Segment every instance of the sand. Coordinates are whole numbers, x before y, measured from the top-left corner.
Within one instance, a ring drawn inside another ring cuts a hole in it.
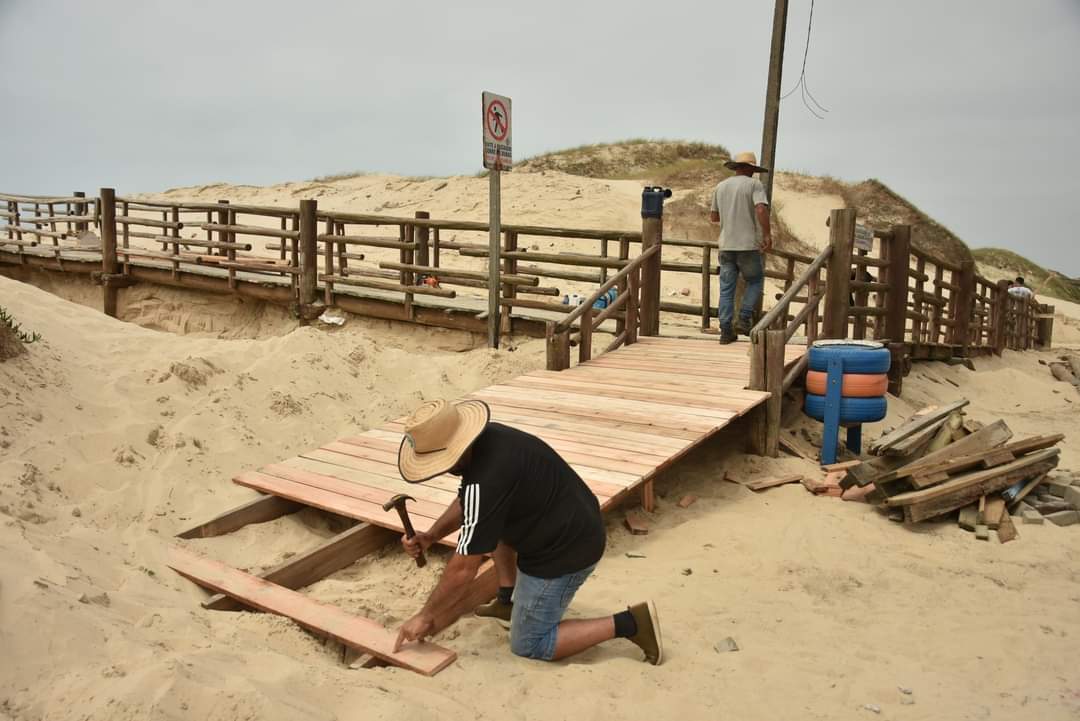
[[[395,668],[352,672],[341,665],[338,646],[323,643],[283,619],[262,614],[205,612],[197,604],[205,594],[164,567],[164,550],[178,531],[252,497],[231,475],[401,414],[422,399],[457,395],[542,365],[543,341],[529,340],[492,353],[465,335],[353,319],[342,329],[299,328],[255,306],[219,302],[215,312],[159,289],[137,300],[139,327],[25,284],[0,277],[0,297],[23,324],[45,336],[26,355],[0,365],[0,636],[7,661],[0,668],[0,719],[441,719],[446,717],[536,719],[874,718],[864,704],[878,705],[882,718],[1069,719],[1080,715],[1080,679],[1074,667],[1080,628],[1080,527],[1020,526],[1021,540],[1010,544],[980,543],[948,521],[907,528],[889,522],[867,506],[811,496],[796,484],[756,495],[722,479],[815,470],[798,458],[763,459],[740,454],[746,428],[738,424],[658,478],[659,501],[649,536],[631,536],[611,516],[608,554],[571,608],[572,617],[608,613],[645,597],[658,600],[667,646],[667,663],[654,669],[626,642],[612,642],[570,661],[549,665],[513,658],[499,626],[467,617],[439,639],[461,655],[458,662],[431,680]],[[985,421],[1004,417],[1018,434],[1063,431],[1062,467],[1080,469],[1078,392],[1053,380],[1038,360],[1053,354],[1007,352],[1002,359],[978,359],[976,372],[940,364],[917,364],[885,423],[867,429],[868,437],[925,403],[971,397],[971,416]],[[408,617],[438,577],[445,553],[420,571],[393,545],[305,591],[392,627]],[[189,545],[216,558],[257,571],[334,533],[323,516],[306,512]],[[722,654],[713,647],[730,635],[741,650]],[[688,492],[700,499],[686,510],[675,503]]]

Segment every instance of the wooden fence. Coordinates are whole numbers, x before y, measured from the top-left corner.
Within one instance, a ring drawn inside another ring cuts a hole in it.
[[[0,261],[92,275],[104,288],[104,311],[116,316],[118,289],[139,281],[249,296],[289,306],[308,321],[331,305],[362,315],[483,332],[489,329],[488,306],[504,308],[499,330],[547,337],[547,368],[569,368],[574,345],[580,362],[595,356],[597,332],[611,333],[600,353],[660,332],[661,312],[698,316],[705,331],[717,313],[711,301],[711,282],[718,269],[712,240],[663,239],[661,218],[643,218],[641,232],[503,224],[497,287],[492,289],[486,267],[488,223],[432,219],[422,210],[410,218],[321,210],[313,199],[291,208],[233,204],[149,201],[117,196],[106,187],[95,198],[0,195]],[[1049,347],[1054,308],[1010,295],[1005,281],[995,283],[977,274],[973,261],[954,263],[913,247],[909,225],[876,230],[869,248],[855,248],[855,210],[845,209],[830,214],[830,243],[816,258],[775,248],[768,252],[765,275],[782,283],[775,303],[760,306],[751,336],[751,387],[773,393],[753,438],[761,451],[775,452],[784,392],[804,374],[806,358],[790,369],[784,366],[784,347],[796,338],[808,344],[819,338],[877,339],[894,354],[889,390],[898,395],[910,361]],[[693,274],[701,280],[701,304],[661,300],[663,274]],[[560,281],[584,290],[582,304],[561,302]],[[540,252],[537,240],[563,241],[561,252]],[[681,248],[682,260],[663,259],[663,247]],[[101,244],[87,244],[86,230],[96,230]],[[700,261],[686,261],[687,249],[700,251]],[[462,289],[480,289],[485,294],[458,293]],[[615,291],[607,306],[598,300]]]
[[[893,355],[889,391],[898,396],[911,359],[943,360],[991,353],[1000,355],[1004,349],[1022,350],[1050,347],[1054,307],[1010,295],[1007,281],[993,282],[977,274],[972,260],[953,263],[911,246],[911,226],[900,225],[874,232],[872,248],[855,250],[855,210],[833,210],[829,219],[830,243],[787,288],[784,294],[751,330],[751,388],[768,391],[772,394],[756,424],[753,439],[758,452],[776,455],[784,392],[803,375],[808,358],[804,356],[792,369],[783,367],[784,348],[801,328],[808,344],[817,339],[872,339],[884,343]]]

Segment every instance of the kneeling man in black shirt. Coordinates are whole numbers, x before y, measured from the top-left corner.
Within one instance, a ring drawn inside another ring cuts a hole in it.
[[[395,647],[430,635],[434,627],[434,610],[443,607],[474,579],[485,555],[493,556],[500,585],[497,599],[476,613],[510,622],[511,650],[518,656],[557,661],[613,638],[627,638],[645,651],[645,660],[655,665],[662,661],[662,644],[655,604],[646,601],[612,616],[568,621],[561,620],[575,593],[599,562],[605,547],[605,531],[597,499],[571,467],[540,438],[491,421],[488,406],[479,400],[452,404],[436,400],[422,406],[408,419],[399,455],[399,470],[406,482],[420,482],[448,472],[462,477],[457,499],[428,530],[401,542],[412,557],[459,529],[457,548],[425,606],[401,627]]]

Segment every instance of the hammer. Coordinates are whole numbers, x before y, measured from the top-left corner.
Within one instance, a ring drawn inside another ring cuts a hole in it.
[[[398,494],[382,505],[383,510],[388,512],[392,509],[396,509],[405,531],[406,538],[412,539],[416,534],[408,514],[406,506],[406,501],[415,499],[405,494]],[[423,568],[426,564],[426,560],[422,548],[420,554],[416,559],[417,566]]]

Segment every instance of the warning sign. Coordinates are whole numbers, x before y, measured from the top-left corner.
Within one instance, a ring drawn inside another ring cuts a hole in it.
[[[855,249],[868,251],[872,250],[873,245],[874,233],[873,229],[869,227],[861,225],[856,225],[855,230],[854,245]]]
[[[484,167],[493,170],[508,170],[512,168],[511,102],[511,98],[484,91],[482,95],[483,115],[483,145]]]

